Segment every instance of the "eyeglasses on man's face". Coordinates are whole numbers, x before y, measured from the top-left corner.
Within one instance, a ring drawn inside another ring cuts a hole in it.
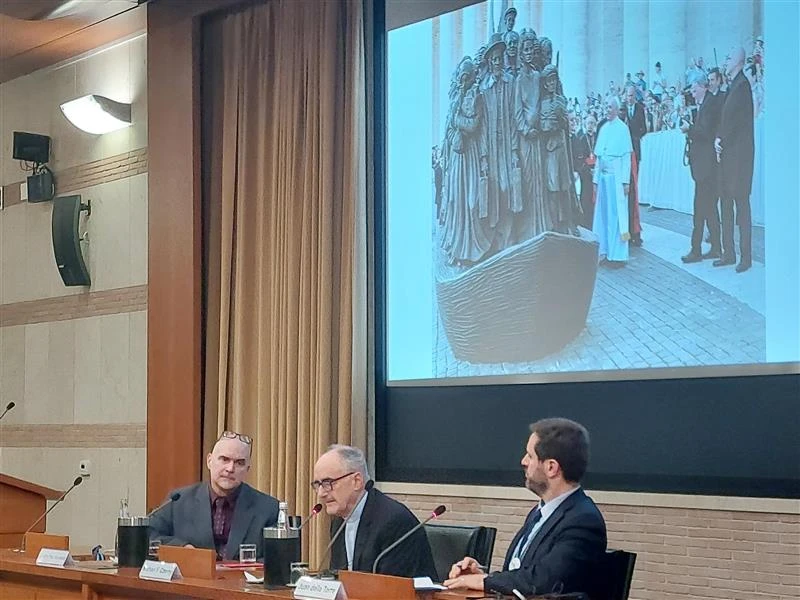
[[[347,477],[356,473],[357,472],[350,472],[337,478],[327,478],[320,480],[316,480],[311,482],[311,487],[316,493],[320,488],[324,491],[328,492],[332,491],[334,484],[335,483]]]
[[[242,442],[247,445],[252,445],[252,438],[246,435],[231,431],[223,431],[218,441],[222,439],[238,439]]]

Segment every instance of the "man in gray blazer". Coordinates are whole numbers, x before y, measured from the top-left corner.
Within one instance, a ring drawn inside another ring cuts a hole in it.
[[[234,560],[238,559],[240,543],[256,544],[258,558],[263,557],[263,540],[262,529],[277,523],[278,501],[243,482],[250,468],[252,448],[252,439],[248,436],[225,430],[207,457],[207,465],[210,476],[208,483],[197,483],[171,492],[167,498],[172,500],[153,514],[150,521],[150,539],[169,545],[215,549],[218,559]]]

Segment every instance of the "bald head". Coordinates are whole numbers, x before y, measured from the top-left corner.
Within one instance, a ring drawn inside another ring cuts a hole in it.
[[[726,59],[725,67],[728,75],[732,80],[742,69],[745,63],[746,54],[742,46],[733,46],[730,51]]]

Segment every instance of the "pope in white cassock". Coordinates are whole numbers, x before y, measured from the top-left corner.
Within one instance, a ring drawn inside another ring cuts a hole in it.
[[[621,266],[629,259],[629,227],[628,200],[631,165],[632,142],[628,126],[618,118],[619,102],[617,98],[613,97],[608,100],[607,116],[608,120],[600,129],[594,150],[597,161],[593,176],[594,189],[596,201],[592,228],[599,241],[599,253],[610,263]]]

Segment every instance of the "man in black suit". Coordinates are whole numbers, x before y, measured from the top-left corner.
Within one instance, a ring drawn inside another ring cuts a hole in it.
[[[515,536],[507,552],[502,570],[486,575],[474,558],[466,557],[452,566],[449,579],[443,583],[451,589],[469,589],[510,594],[516,591],[525,596],[549,593],[553,591],[585,593],[594,598],[601,588],[601,570],[607,543],[606,527],[602,516],[595,504],[582,490],[579,483],[588,465],[589,440],[587,430],[581,425],[568,419],[552,418],[539,421],[530,426],[531,433],[521,464],[525,468],[526,486],[542,499],[529,514],[522,529]]]
[[[643,105],[636,100],[636,88],[632,85],[626,87],[625,92],[626,95],[624,107],[619,111],[619,118],[628,125],[631,135],[631,139],[637,162],[641,161],[641,138],[647,133],[647,129]]]
[[[347,520],[344,530],[335,541],[332,549],[330,565],[332,569],[346,569],[357,571],[372,572],[374,561],[381,552],[417,525],[419,521],[407,507],[383,494],[376,489],[366,490],[365,486],[369,478],[366,461],[361,450],[350,446],[333,445],[315,463],[313,487],[328,514],[335,517],[330,525],[332,537],[346,518]],[[420,529],[384,556],[377,565],[376,573],[405,577],[427,576],[436,579],[436,571],[431,551],[424,528]]]
[[[751,87],[743,72],[745,53],[741,47],[734,47],[726,59],[725,67],[731,82],[725,97],[718,134],[714,145],[721,168],[722,188],[721,198],[722,214],[722,257],[714,262],[714,266],[732,265],[737,261],[733,236],[734,228],[734,205],[740,234],[740,261],[736,268],[737,274],[746,271],[752,266],[751,238],[752,234],[750,198],[754,164],[754,113]]]
[[[642,246],[641,229],[638,208],[638,166],[641,160],[641,139],[647,132],[647,127],[644,106],[636,98],[636,88],[632,85],[625,88],[625,105],[619,110],[619,118],[628,125],[636,161],[632,163],[630,190],[628,196],[629,226],[631,237],[630,243],[635,246]]]
[[[693,209],[694,217],[690,252],[681,258],[684,263],[692,263],[711,258],[719,259],[721,255],[720,238],[720,223],[717,211],[718,185],[719,180],[714,143],[722,109],[719,99],[708,92],[708,79],[705,74],[696,75],[690,86],[690,91],[697,105],[692,123],[682,122],[680,130],[687,135],[689,142],[689,161],[692,176],[695,182],[695,189]],[[702,254],[702,238],[706,223],[709,231],[711,247],[708,253]]]
[[[207,457],[207,465],[210,474],[209,483],[198,483],[171,492],[168,497],[179,496],[154,514],[150,522],[150,539],[159,541],[165,545],[170,545],[216,549],[218,559],[238,559],[239,547],[242,543],[256,544],[258,557],[263,557],[263,528],[277,523],[278,503],[276,499],[259,491],[244,483],[244,479],[250,468],[252,441],[251,437],[225,430]]]
[[[594,165],[596,161],[594,154],[594,146],[596,139],[596,133],[597,125],[595,117],[590,112],[584,119],[584,128],[572,140],[572,164],[578,175],[581,183],[580,202],[583,214],[578,217],[581,225],[587,229],[592,230],[594,208],[593,201],[593,190],[592,177]]]

